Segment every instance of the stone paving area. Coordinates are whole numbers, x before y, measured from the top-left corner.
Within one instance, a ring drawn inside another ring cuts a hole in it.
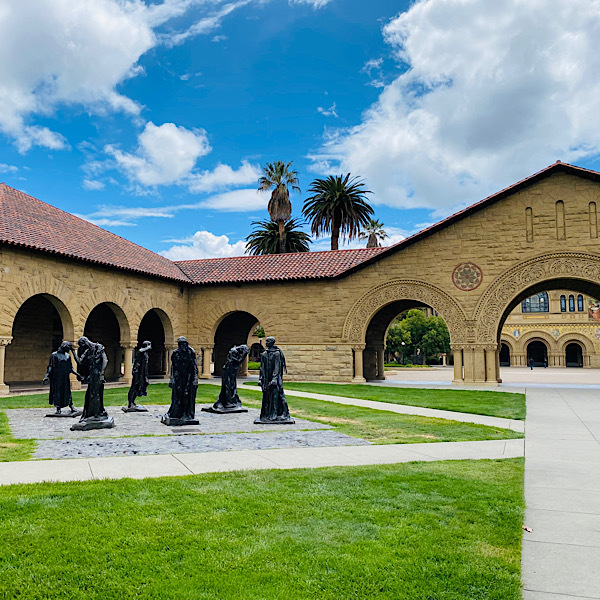
[[[368,441],[359,438],[355,438],[333,431],[273,431],[258,433],[249,433],[206,435],[194,434],[171,436],[133,437],[98,439],[81,439],[41,440],[34,454],[34,459],[49,459],[84,458],[136,455],[153,455],[189,453],[216,452],[238,450],[261,450],[279,448],[331,447],[355,445],[371,445]]]
[[[11,409],[6,410],[13,437],[20,439],[34,439],[38,440],[64,438],[68,439],[91,438],[118,438],[126,436],[178,436],[189,434],[243,433],[273,431],[289,431],[331,429],[328,425],[297,418],[295,425],[265,425],[252,423],[261,414],[259,409],[249,408],[247,413],[238,413],[222,415],[200,411],[203,406],[211,406],[211,404],[196,405],[196,418],[201,422],[198,426],[168,427],[160,423],[160,417],[168,411],[168,405],[146,405],[148,413],[123,413],[120,407],[107,407],[107,412],[114,418],[116,426],[111,429],[102,429],[86,431],[70,431],[71,425],[78,422],[79,418],[49,418],[44,416],[53,410],[51,408]]]

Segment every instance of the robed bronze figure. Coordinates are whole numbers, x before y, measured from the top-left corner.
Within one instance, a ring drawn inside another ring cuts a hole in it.
[[[238,371],[242,363],[249,354],[249,349],[247,345],[233,346],[229,351],[227,361],[222,370],[222,381],[220,394],[216,403],[211,407],[205,407],[201,410],[211,412],[220,414],[233,413],[248,412],[247,408],[243,408],[237,390],[237,377]]]
[[[79,381],[83,381],[83,377],[74,370],[69,352],[73,350],[73,343],[68,341],[63,341],[58,349],[51,354],[46,374],[42,382],[45,385],[50,383],[49,398],[49,403],[55,407],[56,411],[47,415],[49,417],[74,417],[79,416],[83,413],[74,407],[72,399],[70,377],[70,373],[75,374]],[[70,407],[69,412],[62,412],[62,408]]]

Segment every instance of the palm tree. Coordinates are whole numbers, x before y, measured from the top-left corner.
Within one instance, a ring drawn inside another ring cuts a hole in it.
[[[285,163],[282,161],[278,160],[271,163],[266,163],[263,169],[263,175],[259,180],[259,191],[267,191],[273,189],[269,202],[268,207],[269,214],[272,221],[278,224],[280,253],[285,252],[285,223],[291,216],[291,204],[289,198],[289,191],[288,186],[291,186],[292,190],[300,193],[300,189],[298,186],[298,171],[290,169],[292,161]]]
[[[383,223],[375,219],[370,219],[368,223],[364,228],[364,232],[359,233],[359,239],[368,239],[366,248],[374,248],[380,246],[379,242],[387,238],[387,233],[383,229]]]
[[[311,220],[311,232],[317,236],[331,232],[331,250],[337,250],[340,234],[350,240],[356,237],[360,232],[361,227],[365,227],[374,211],[367,201],[366,196],[370,191],[364,189],[362,181],[357,181],[357,177],[350,179],[349,173],[344,176],[330,176],[326,179],[315,179],[308,190],[314,194],[305,201],[302,212],[305,217]]]
[[[279,228],[279,224],[272,221],[265,220],[251,223],[257,226],[251,234],[246,239],[246,253],[253,255],[261,255],[282,253],[280,244],[281,238]],[[309,248],[310,236],[300,229],[300,222],[296,219],[291,219],[284,224],[284,235],[283,237],[285,245],[283,252],[307,252]]]

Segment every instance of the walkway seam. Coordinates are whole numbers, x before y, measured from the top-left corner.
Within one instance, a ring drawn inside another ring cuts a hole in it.
[[[189,471],[190,474],[194,474],[194,472],[181,461],[176,455],[172,454],[169,455],[171,456],[181,464],[185,469]]]

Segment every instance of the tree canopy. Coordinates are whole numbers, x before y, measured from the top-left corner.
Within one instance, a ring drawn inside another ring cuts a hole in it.
[[[252,233],[246,237],[246,253],[253,255],[277,254],[291,252],[305,252],[309,250],[310,236],[300,229],[301,224],[298,219],[291,219],[284,223],[283,250],[280,243],[280,235],[278,223],[266,220],[253,222],[255,228]]]

